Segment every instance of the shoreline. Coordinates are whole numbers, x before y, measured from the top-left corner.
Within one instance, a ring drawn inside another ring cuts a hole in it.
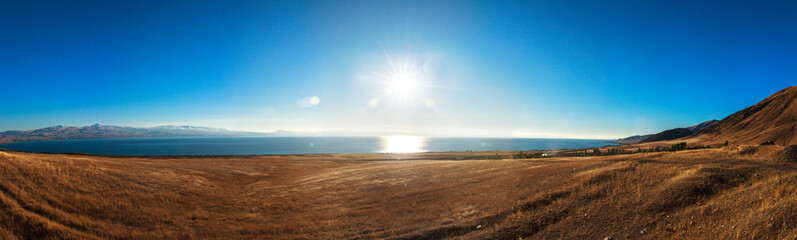
[[[360,153],[311,153],[289,154],[198,154],[188,154],[184,155],[180,154],[156,155],[127,155],[99,154],[76,152],[44,152],[17,150],[9,149],[0,147],[0,151],[37,154],[60,155],[83,156],[109,157],[114,158],[231,158],[240,157],[244,158],[249,157],[287,156],[324,156],[347,155],[397,155],[401,156],[424,155],[447,154],[467,154],[483,156],[494,156],[492,154],[500,155],[515,154],[519,152],[530,153],[563,152],[575,152],[596,149],[604,149],[608,147],[614,147],[631,146],[627,144],[625,145],[606,145],[598,147],[588,148],[553,149],[543,150],[496,150],[474,151],[436,151],[414,152],[382,152]]]
[[[89,156],[132,157],[186,158],[197,157],[234,157],[312,155],[351,154],[393,154],[402,156],[424,154],[454,154],[475,153],[479,155],[496,154],[512,154],[520,152],[531,153],[580,151],[625,146],[606,140],[582,139],[524,138],[444,138],[430,137],[413,144],[421,144],[413,150],[390,152],[390,140],[377,140],[381,137],[348,137],[361,139],[336,141],[328,139],[340,137],[300,137],[277,137],[281,138],[296,138],[285,142],[277,140],[215,140],[217,137],[195,137],[199,139],[206,138],[210,140],[194,140],[181,145],[178,138],[129,138],[83,139],[19,142],[0,144],[0,149],[29,153],[83,155]],[[301,145],[296,141],[309,141],[311,146]],[[149,142],[141,139],[158,139]],[[313,138],[327,138],[323,140],[317,140]],[[312,142],[317,143],[314,150]],[[493,141],[488,139],[501,139]],[[319,141],[324,141],[322,146]]]

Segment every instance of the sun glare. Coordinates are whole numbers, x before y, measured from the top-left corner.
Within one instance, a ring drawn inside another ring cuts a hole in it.
[[[397,100],[404,104],[408,104],[424,99],[419,95],[423,94],[423,87],[428,83],[424,83],[425,79],[425,61],[409,55],[395,59],[385,53],[386,63],[382,71],[373,72],[385,88],[383,90],[384,95],[389,96],[394,100]],[[374,105],[369,103],[369,106]]]
[[[433,73],[429,65],[431,61],[427,58],[408,54],[402,57],[392,58],[389,54],[385,53],[385,60],[379,70],[370,70],[368,74],[361,75],[363,79],[372,80],[378,88],[375,89],[375,94],[366,99],[364,103],[367,107],[373,109],[385,106],[400,107],[423,107],[431,109],[439,107],[430,94],[433,94],[429,90],[434,88]]]
[[[420,152],[424,151],[425,143],[426,141],[424,137],[414,136],[385,136],[381,138],[382,142],[383,152],[394,153],[403,153]]]
[[[397,94],[405,94],[410,93],[415,89],[413,89],[416,82],[415,76],[405,73],[400,73],[395,76],[393,76],[390,82],[390,92]]]

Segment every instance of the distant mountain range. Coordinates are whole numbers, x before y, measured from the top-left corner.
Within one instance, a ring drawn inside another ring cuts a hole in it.
[[[30,141],[62,140],[73,139],[96,139],[119,138],[169,137],[208,136],[252,136],[289,135],[293,132],[282,130],[272,133],[245,132],[241,131],[232,131],[221,128],[198,127],[192,126],[175,126],[169,125],[146,128],[126,127],[96,124],[91,126],[73,127],[56,126],[38,129],[23,131],[12,131],[0,132],[0,143]]]
[[[367,133],[363,133],[336,131],[299,131],[279,130],[272,132],[260,132],[232,131],[221,128],[200,127],[192,126],[180,126],[168,125],[143,128],[95,124],[90,126],[73,127],[60,125],[38,129],[21,131],[16,130],[0,132],[0,143],[35,141],[66,140],[75,139],[95,139],[128,138],[169,137],[214,136],[258,136],[287,137],[356,136],[372,136]]]
[[[709,120],[690,127],[670,129],[655,134],[641,135],[636,135],[614,141],[617,143],[628,144],[641,143],[659,141],[676,139],[686,137],[696,133],[703,129],[712,125],[719,120]]]
[[[690,139],[694,142],[709,144],[720,143],[727,141],[737,144],[758,144],[766,142],[773,142],[780,145],[790,145],[797,144],[797,85],[779,91],[756,104],[735,113],[721,120],[711,120],[689,127],[666,130],[656,134],[638,135],[616,140],[615,143],[628,144],[642,143],[678,139]],[[207,136],[318,136],[322,134],[333,135],[329,133],[313,133],[293,132],[284,130],[268,133],[233,131],[220,128],[215,128],[188,126],[162,126],[146,128],[125,127],[95,124],[90,126],[76,127],[57,126],[25,131],[12,131],[0,132],[0,143],[31,141],[78,139],[165,137]]]

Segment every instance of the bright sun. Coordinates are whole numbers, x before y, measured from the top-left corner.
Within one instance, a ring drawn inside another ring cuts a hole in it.
[[[426,70],[427,61],[409,56],[393,59],[387,54],[385,54],[387,64],[382,66],[382,71],[372,71],[375,80],[377,80],[380,86],[379,90],[380,95],[372,97],[367,100],[367,106],[371,108],[376,108],[386,100],[397,105],[394,106],[411,106],[419,103],[423,106],[430,108],[434,106],[434,101],[425,95],[430,86],[429,78],[429,74]]]
[[[390,84],[390,91],[400,95],[410,93],[412,92],[416,81],[415,77],[410,74],[404,73],[399,73],[392,77]]]

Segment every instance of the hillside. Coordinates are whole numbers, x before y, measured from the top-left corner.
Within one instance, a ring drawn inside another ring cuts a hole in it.
[[[713,120],[715,119],[707,121],[706,121],[693,126],[687,127],[687,129],[694,133],[697,132],[698,132],[703,129],[710,126],[719,121],[720,120]]]
[[[639,142],[642,143],[651,142],[676,139],[689,136],[693,134],[694,133],[687,128],[678,128],[674,129],[666,130],[665,131],[655,134]]]
[[[12,131],[0,132],[0,143],[11,142],[56,140],[83,139],[129,138],[156,137],[175,137],[198,136],[232,136],[259,135],[263,133],[231,131],[219,128],[196,127],[190,126],[162,126],[147,128],[122,127],[118,126],[95,124],[95,125],[79,127],[72,127],[56,126],[38,129],[23,131]]]
[[[631,136],[614,141],[615,143],[626,144],[631,144],[638,143],[650,137],[651,136],[653,136],[653,134],[649,134],[645,135],[637,135]]]
[[[774,142],[779,145],[788,145],[797,144],[797,87],[793,86],[777,92],[758,103],[735,113],[708,127],[700,131],[695,137],[706,143],[718,143],[726,140],[735,144],[757,144],[770,141]]]
[[[620,139],[615,141],[615,143],[626,144],[630,144],[650,142],[675,139],[689,136],[719,121],[717,120],[710,120],[689,127],[666,130],[656,134],[638,135],[632,136],[625,138]],[[683,129],[689,130],[685,132]]]

